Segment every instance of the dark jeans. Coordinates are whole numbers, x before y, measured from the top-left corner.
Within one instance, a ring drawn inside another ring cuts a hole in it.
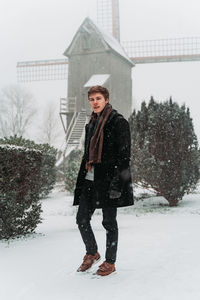
[[[85,185],[83,189],[77,214],[76,219],[83,241],[85,245],[87,254],[95,255],[98,249],[94,234],[91,227],[90,222],[95,209],[92,205],[92,199],[94,190],[93,186],[93,182],[85,179]],[[102,208],[103,218],[102,224],[106,231],[106,252],[105,257],[107,262],[111,263],[115,263],[116,259],[117,248],[118,242],[118,227],[116,218],[117,214],[117,207],[108,207]]]

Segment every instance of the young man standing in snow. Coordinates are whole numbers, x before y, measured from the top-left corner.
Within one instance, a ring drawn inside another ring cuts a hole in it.
[[[88,100],[93,111],[89,122],[86,126],[85,145],[84,153],[77,180],[73,205],[79,205],[76,219],[84,243],[86,248],[86,253],[83,259],[83,262],[77,271],[84,272],[90,268],[100,260],[100,256],[94,234],[91,227],[90,222],[92,216],[96,208],[102,208],[103,216],[102,224],[106,231],[106,247],[105,260],[99,267],[96,274],[102,276],[108,275],[115,272],[115,265],[118,241],[118,227],[116,218],[117,214],[117,207],[133,205],[133,195],[131,183],[131,177],[129,164],[130,160],[130,132],[129,125],[126,119],[114,109],[109,103],[109,93],[107,89],[101,86],[94,86],[89,89],[88,94]]]

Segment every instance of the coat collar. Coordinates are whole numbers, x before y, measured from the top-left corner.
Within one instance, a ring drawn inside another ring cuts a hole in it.
[[[115,117],[120,116],[122,115],[120,114],[119,114],[117,110],[113,109],[112,110],[108,119],[105,125],[106,127]],[[90,123],[86,124],[86,129],[88,129],[89,124]]]

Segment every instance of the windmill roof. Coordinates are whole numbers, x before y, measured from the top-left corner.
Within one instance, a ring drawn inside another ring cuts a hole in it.
[[[92,27],[101,38],[107,46],[111,49],[116,53],[122,57],[127,61],[133,66],[134,66],[134,64],[130,59],[121,45],[118,40],[113,37],[110,33],[106,32],[97,25],[96,25],[94,21],[87,17],[84,21],[79,28],[79,29],[75,35],[71,43],[64,53],[64,55],[69,56],[67,55],[73,44],[78,33],[81,29],[82,28],[87,31],[87,29],[85,25],[88,24]]]

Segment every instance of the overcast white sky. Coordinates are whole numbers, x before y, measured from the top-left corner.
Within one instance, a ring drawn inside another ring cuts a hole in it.
[[[0,52],[0,79],[0,86],[15,80],[15,67],[17,61],[58,58],[62,58],[62,53],[70,42],[73,36],[80,24],[87,15],[96,20],[96,0],[4,0],[0,0],[0,39],[1,43]],[[157,38],[196,36],[200,36],[200,0],[119,0],[120,6],[121,40],[137,40]]]
[[[0,7],[0,89],[6,85],[16,82],[16,63],[20,61],[46,59],[63,58],[62,54],[71,41],[76,31],[87,15],[96,21],[96,0],[0,0]],[[121,40],[140,40],[151,39],[200,36],[200,0],[119,0],[120,8]],[[199,80],[200,76],[200,62],[187,62],[182,63],[170,63],[160,64],[138,65],[133,69],[133,98],[137,105],[143,100],[149,100],[150,95],[154,95],[157,100],[164,100],[171,96],[180,103],[185,102],[191,108],[192,116],[195,122],[196,131],[200,137],[198,117],[200,96]],[[65,93],[66,87],[66,83],[62,81],[58,94],[58,98]],[[43,86],[46,88],[46,82]]]

